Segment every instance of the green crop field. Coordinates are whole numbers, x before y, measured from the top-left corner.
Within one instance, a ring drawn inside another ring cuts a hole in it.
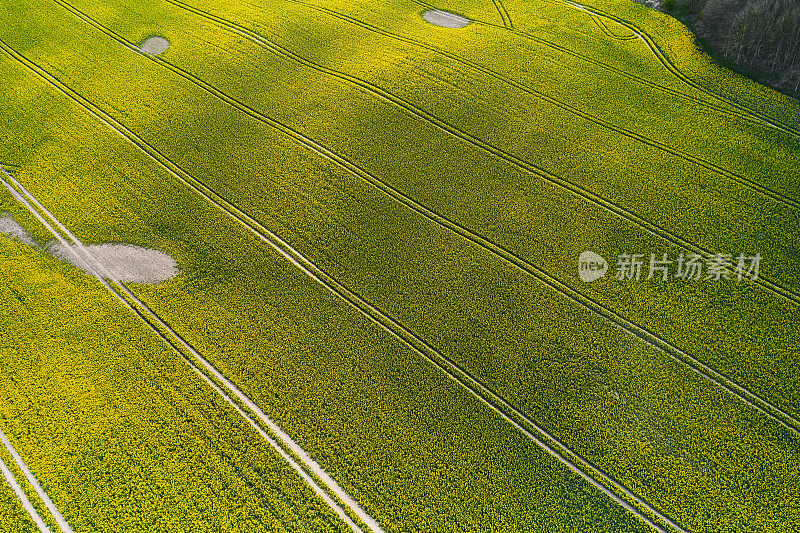
[[[0,309],[0,531],[253,532],[263,531],[792,533],[800,527],[800,102],[719,67],[676,19],[628,0],[246,0],[1,0],[0,5]]]

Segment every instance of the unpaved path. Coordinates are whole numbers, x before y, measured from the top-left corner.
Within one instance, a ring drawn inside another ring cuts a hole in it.
[[[102,244],[98,245],[90,245],[86,247],[96,260],[106,268],[118,281],[140,283],[155,284],[175,277],[179,272],[175,260],[170,256],[160,251],[127,244]],[[55,256],[68,262],[90,274],[94,271],[92,267],[72,253],[59,242],[54,242],[49,247],[49,251]]]
[[[93,274],[109,292],[135,313],[141,320],[174,349],[201,378],[228,402],[292,467],[319,497],[355,532],[363,533],[361,527],[355,523],[348,513],[332,496],[337,498],[374,533],[384,533],[380,524],[362,509],[358,503],[298,444],[286,433],[231,381],[198,352],[124,285],[93,255],[91,250],[78,239],[20,183],[0,166],[8,181],[0,177],[0,181],[23,206],[36,217],[67,251],[90,267]],[[280,444],[267,433],[265,429],[275,435]],[[221,383],[226,390],[217,385],[212,378]],[[155,327],[150,320],[158,324],[159,328]],[[324,490],[316,480],[325,486]]]
[[[169,42],[166,38],[159,36],[155,36],[149,38],[144,41],[140,48],[142,52],[155,55],[160,54],[167,50],[169,46]]]

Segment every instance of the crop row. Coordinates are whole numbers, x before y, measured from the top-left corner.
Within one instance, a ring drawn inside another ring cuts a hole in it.
[[[555,205],[544,205],[535,211],[530,208],[519,214],[529,218],[516,221],[505,218],[499,229],[503,232],[508,232],[507,224],[515,224],[514,233],[520,234],[531,233],[531,237],[509,241],[502,237],[495,237],[495,240],[508,246],[513,250],[520,251],[523,257],[542,257],[547,262],[545,270],[552,273],[560,271],[566,274],[559,279],[570,279],[575,283],[574,266],[581,245],[605,248],[620,252],[627,248],[638,247],[650,251],[659,252],[654,243],[641,237],[634,241],[617,241],[608,238],[607,226],[616,222],[608,219],[607,214],[599,213],[595,211],[586,211],[569,223],[575,223],[577,229],[566,234],[582,235],[583,239],[571,246],[567,246],[563,238],[559,236],[563,231],[562,226],[554,226],[551,239],[542,239],[544,226],[553,225],[551,213],[560,208],[560,198],[556,196]],[[689,306],[688,319],[683,318],[683,310],[687,308],[687,302],[696,302],[696,288],[676,288],[671,285],[653,288],[660,296],[655,301],[667,299],[660,307],[660,315],[655,311],[645,326],[652,330],[659,331],[668,338],[678,334],[681,338],[685,334],[696,335],[696,329],[685,332],[681,324],[698,320],[692,316],[693,307]],[[717,324],[711,324],[713,328],[724,328],[729,335],[731,348],[728,355],[737,356],[738,343],[736,331],[742,332],[748,329],[744,324],[751,320],[758,319],[759,314],[753,314],[745,310],[738,310],[731,305],[730,311],[735,321],[731,323],[732,317],[721,314],[712,318]],[[688,346],[687,350],[695,353],[699,351],[709,357],[717,357],[719,339],[702,336],[697,338],[691,337],[680,345]],[[758,383],[758,378],[750,375],[754,367],[750,365],[740,366],[735,359],[714,359],[714,365],[722,363],[721,367],[727,372],[733,372],[740,380],[742,375],[747,378],[748,383]],[[429,181],[439,180],[441,186],[453,188],[453,182],[460,177],[444,174],[435,167],[429,169],[421,167],[419,159],[416,163],[419,174],[425,175]],[[464,181],[463,188],[454,193],[463,198],[475,197],[474,206],[484,202],[483,189],[474,187],[474,183],[465,181],[469,174],[459,178]],[[626,292],[608,303],[613,307],[626,306],[630,313],[645,307],[639,300],[631,302],[631,296]],[[780,324],[786,322],[782,310],[774,315],[778,322],[766,324],[759,328],[768,336],[773,336],[776,327],[789,334]],[[486,220],[466,218],[470,214],[461,212],[449,215],[456,220],[467,220],[467,227],[481,227],[486,225]],[[791,392],[781,383],[762,384],[763,390],[780,397]],[[448,213],[452,208],[447,197],[436,198],[432,193],[426,197],[439,202],[434,209],[441,213]],[[664,313],[664,308],[669,313],[676,313],[681,316],[681,320],[676,320],[671,324],[658,317]],[[749,287],[731,287],[726,284],[725,289],[738,293],[742,291],[750,291]],[[519,184],[521,179],[515,174],[511,174],[507,180],[509,184]],[[562,250],[550,250],[549,242],[561,241]],[[452,149],[439,151],[441,160],[450,153],[458,151],[455,145]],[[770,268],[775,268],[775,258],[768,247],[764,254],[770,256]],[[532,242],[543,247],[534,250],[526,249],[525,245]],[[609,298],[604,289],[597,291],[602,298]],[[503,193],[516,194],[512,189],[503,189]],[[416,179],[416,175],[401,176],[405,179]],[[374,130],[372,136],[377,137],[383,133]],[[784,361],[777,361],[772,364],[784,366]],[[364,149],[370,146],[365,143],[358,146]],[[373,161],[383,160],[377,154]],[[359,135],[358,131],[353,131],[351,137]],[[376,167],[375,172],[381,174],[382,170]],[[787,262],[787,270],[794,266]],[[387,116],[386,123],[390,123],[392,119]],[[736,228],[725,229],[730,233]],[[436,190],[436,186],[431,186],[432,192]],[[660,214],[665,220],[670,217]],[[750,301],[751,297],[739,300]],[[476,162],[474,166],[478,166],[482,163]],[[653,293],[647,292],[647,298]],[[496,181],[491,186],[497,187]],[[408,137],[415,136],[410,132]],[[740,221],[743,217],[738,213]],[[756,308],[752,304],[748,308]],[[453,166],[459,164],[454,161]],[[472,187],[472,191],[465,187]],[[713,217],[715,213],[708,213]],[[702,346],[708,345],[707,349]]]
[[[233,531],[295,531],[297,527],[318,531],[339,531],[339,521],[269,449],[259,444],[241,422],[175,359],[170,357],[165,348],[103,294],[102,286],[35,250],[1,236],[2,256],[3,302],[16,302],[14,315],[5,314],[0,322],[3,375],[0,383],[3,393],[2,418],[5,432],[75,531],[212,531],[221,528]]]
[[[622,2],[608,2],[592,3],[606,17],[630,28],[639,28],[654,48],[654,53],[663,55],[662,59],[668,63],[665,67],[683,82],[722,102],[726,102],[741,113],[753,115],[777,125],[796,136],[800,133],[800,109],[796,101],[760,84],[744,78],[722,67],[696,45],[695,38],[688,29],[674,18]],[[642,25],[646,26],[646,30],[641,30]]]
[[[134,172],[138,162],[115,137],[68,106],[59,114],[93,143],[93,153],[104,153],[108,163],[98,168],[96,159],[80,162],[80,170],[73,168],[69,150],[53,158],[47,177],[34,171],[24,177],[61,219],[80,220],[79,227],[94,239],[135,242],[170,250],[185,269],[183,281],[152,288],[158,309],[197,347],[237,381],[261,406],[279,414],[281,425],[300,440],[366,508],[379,510],[376,515],[388,529],[441,530],[458,521],[480,529],[490,522],[508,529],[519,523],[534,523],[544,531],[566,527],[592,531],[619,531],[641,529],[635,520],[583,485],[531,444],[523,442],[511,429],[500,425],[476,403],[449,387],[446,380],[397,346],[389,336],[367,327],[361,317],[349,315],[323,291],[257,245],[245,231],[229,225],[221,215],[173,186],[166,175],[154,180],[152,168]],[[473,514],[476,501],[496,509],[485,516]],[[124,169],[127,188],[117,189],[116,169]],[[78,175],[73,196],[58,192]],[[126,214],[118,217],[105,214],[111,204]],[[540,501],[554,502],[552,507],[540,508]],[[74,141],[63,137],[65,148]],[[136,291],[146,295],[144,286]]]
[[[3,447],[0,452],[0,459],[4,471],[2,480],[0,480],[0,519],[5,527],[16,532],[25,533],[40,531],[34,519],[35,515],[37,520],[42,520],[36,508],[33,509],[35,514],[31,514],[23,505],[22,500],[12,487],[12,483],[25,493],[26,504],[31,503],[20,481],[23,476],[12,470],[13,462],[8,456]],[[11,475],[11,482],[6,476]]]

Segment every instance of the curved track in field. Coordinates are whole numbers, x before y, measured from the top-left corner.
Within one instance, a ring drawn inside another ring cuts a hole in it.
[[[374,32],[436,53],[476,70],[527,93],[550,100],[554,105],[566,105],[530,87],[520,83],[482,65],[438,48],[388,31],[326,8],[311,5],[299,0],[287,0],[319,12],[325,13],[335,18],[357,25]],[[714,255],[710,250],[700,247],[675,235],[620,207],[608,201],[606,208],[642,227],[647,231],[664,239],[673,244],[693,253],[698,253],[702,255]],[[767,290],[775,293],[800,306],[800,295],[795,290],[763,277],[755,282]],[[776,199],[771,195],[776,194],[779,202],[794,208],[798,204],[798,200],[783,195],[743,177],[736,176],[743,181],[731,178],[750,189],[757,188],[761,194]],[[662,143],[657,143],[662,146],[655,146],[680,157],[694,158],[697,165],[711,165],[711,163],[700,158],[679,152]],[[596,203],[595,199],[590,199],[591,193],[569,182],[569,186],[573,186],[577,189],[571,191],[591,202]],[[631,131],[623,130],[644,143],[658,142]],[[717,166],[705,167],[710,170],[731,173]],[[573,107],[572,113],[585,113],[587,120],[593,120],[585,112]],[[549,182],[551,174],[544,172],[538,175]],[[184,3],[174,0],[164,0],[179,6]],[[240,30],[232,30],[245,36],[249,30],[244,29],[245,34]],[[754,117],[735,116],[752,121]],[[415,0],[423,5],[429,6],[429,4]],[[608,123],[610,127],[617,127]]]
[[[569,448],[527,416],[399,322],[384,313],[333,278],[263,225],[180,167],[147,142],[51,74],[0,40],[0,50],[32,71],[49,85],[127,140],[172,176],[268,244],[298,269],[438,368],[481,402],[560,462],[623,507],[660,532],[676,531],[686,533],[683,529],[613,478]],[[174,331],[130,292],[125,285],[117,282],[116,286],[124,295],[114,293],[129,308],[137,306],[161,326],[157,328],[146,319],[147,324],[164,338],[160,328],[166,329],[216,378],[222,381],[230,389],[239,390],[196,352]],[[248,398],[242,399],[236,398],[252,410],[259,409]],[[33,212],[38,220],[52,229],[39,213]],[[36,201],[22,186],[18,185],[23,194]],[[104,275],[99,279],[105,286],[110,278]],[[22,198],[22,204],[29,208],[30,204]],[[195,368],[194,363],[184,355],[190,365]],[[235,405],[236,401],[228,396],[228,401]],[[64,239],[60,234],[54,233],[60,241]],[[141,311],[133,309],[139,316]],[[15,191],[15,198],[21,193]]]
[[[586,55],[554,42],[526,32],[518,28],[511,29],[501,25],[479,20],[472,21],[483,25],[507,30],[523,38],[566,54],[642,85],[709,109],[730,118],[751,123],[755,123],[761,126],[773,129],[777,127],[768,117],[764,119],[747,112],[743,112],[721,96],[706,89],[692,86],[707,96],[726,104],[731,107],[726,107],[654,82],[650,80]],[[304,6],[308,8],[325,12],[333,16],[336,12],[342,20],[348,20],[353,23],[362,25],[366,29],[377,28],[347,15],[306,3],[301,0],[287,0]],[[436,9],[434,5],[424,0],[410,0],[415,3],[432,9]],[[405,39],[432,50],[438,50],[415,40],[397,35],[397,38]],[[560,6],[565,3],[554,0],[550,2]],[[686,82],[678,76],[679,81]],[[602,18],[608,18],[601,15],[596,15]],[[636,39],[640,38],[637,32]],[[664,65],[668,70],[670,66]]]
[[[180,167],[143,139],[48,72],[0,40],[0,50],[30,70],[85,111],[112,129],[141,151],[172,176],[258,237],[306,275],[383,329],[444,373],[477,399],[535,443],[551,456],[654,529],[663,533],[671,531],[687,532],[607,473],[572,450],[502,397],[396,320],[390,317],[333,278],[263,225]],[[144,306],[123,284],[119,284],[119,289],[136,304]],[[155,314],[148,311],[161,327],[168,328]],[[124,298],[119,296],[128,308],[133,305]],[[173,331],[169,330],[182,343],[186,343]],[[48,226],[40,214],[35,216]],[[201,356],[193,352],[195,360]],[[152,329],[159,329],[148,322]]]
[[[109,29],[75,9],[74,14],[97,27],[132,51],[158,63],[252,118],[259,121],[288,136],[306,148],[331,161],[355,177],[362,179],[413,211],[457,234],[525,272],[563,296],[587,308],[626,331],[665,353],[671,358],[687,367],[795,433],[800,435],[800,422],[794,416],[721,373],[696,357],[689,354],[662,337],[631,321],[599,302],[570,287],[545,271],[516,254],[468,228],[423,205],[359,166],[296,130],[259,112],[188,72],[156,56],[142,53],[137,47]],[[68,4],[63,0],[53,0],[61,4]],[[173,3],[178,0],[166,0]]]
[[[517,411],[501,397],[495,394],[460,368],[454,363],[425,343],[425,341],[417,337],[411,332],[407,330],[400,324],[389,317],[381,313],[354,293],[348,290],[343,286],[328,276],[328,278],[322,277],[327,275],[302,256],[297,257],[293,254],[300,254],[293,249],[287,250],[283,248],[283,251],[295,259],[292,262],[297,266],[297,264],[303,265],[313,274],[319,276],[314,279],[347,301],[368,317],[382,325],[386,329],[402,340],[417,352],[430,360],[454,379],[470,390],[470,392],[487,405],[499,413],[503,418],[512,423],[519,429],[545,448],[547,444],[540,442],[530,430],[526,431],[526,427],[533,426],[535,430],[541,433],[544,432],[542,436],[548,437],[548,442],[560,444],[555,438],[545,432],[532,421],[526,418],[525,415]],[[198,179],[197,184],[193,184],[180,176],[167,165],[168,163],[193,180],[196,180],[196,178],[190,176],[162,155],[161,156],[167,163],[161,161],[156,155],[147,151],[135,140],[124,133],[111,124],[115,123],[129,133],[133,133],[119,124],[112,118],[104,112],[89,102],[84,100],[89,105],[84,105],[81,101],[77,99],[46,77],[34,69],[41,77],[50,83],[60,91],[68,96],[81,106],[88,112],[107,124],[112,126],[118,132],[135,145],[141,149],[168,171],[180,179],[188,186],[206,198],[214,202],[216,206],[235,218],[240,222],[249,227],[250,229],[264,238],[264,234],[258,231],[254,231],[254,227],[257,228],[261,225],[251,219],[249,219],[257,225],[253,227],[248,221],[249,216],[245,213],[240,211],[231,204],[229,204],[232,211],[229,211],[217,201],[212,199],[217,195],[210,188],[205,192],[200,188]],[[569,466],[569,462],[565,462],[565,454],[567,457],[566,461],[570,461],[574,458],[579,460],[583,460],[568,448],[562,447],[566,450],[563,454],[558,451],[556,446],[556,449],[547,449],[549,453]],[[276,236],[269,234],[279,241],[269,240],[276,249],[282,248],[284,246],[291,248]],[[593,484],[592,480],[598,473],[603,474],[599,469],[588,477],[583,471],[577,472],[588,481]],[[393,330],[383,322],[383,320],[387,320],[392,325],[401,328],[402,335]],[[107,117],[108,118],[104,118],[93,111],[92,106]],[[140,141],[160,155],[156,150],[137,137],[135,138]],[[476,237],[480,237],[468,230],[464,229],[467,234]],[[487,246],[492,243],[484,239],[483,246]],[[584,460],[581,464],[588,465],[591,470],[592,465]],[[643,505],[647,507],[646,502],[636,502],[637,505]],[[511,414],[504,414],[503,409],[509,409]],[[434,351],[433,355],[425,352],[427,349]],[[421,343],[423,348],[418,348],[416,343]],[[370,310],[376,312],[376,315],[370,314]],[[571,467],[575,467],[576,462],[573,461]],[[261,227],[265,232],[270,233],[265,228]],[[432,212],[430,212],[431,217],[436,215]],[[619,486],[613,488],[620,491]],[[67,91],[77,94],[67,88]],[[416,205],[425,209],[422,205],[416,204]],[[4,50],[9,53],[5,48],[9,47],[3,46]],[[348,296],[352,297],[352,300],[348,300]],[[680,530],[679,526],[672,526],[674,527]],[[317,147],[323,150],[328,150],[321,147]],[[455,226],[458,224],[450,222]],[[329,157],[327,154],[320,154]],[[623,489],[622,492],[628,495]],[[219,97],[219,94],[213,93],[214,94]],[[521,421],[517,421],[518,416]],[[238,211],[239,214],[233,214]],[[198,79],[199,82],[205,83]],[[412,202],[414,200],[408,199]],[[752,404],[754,407],[758,407]]]
[[[592,15],[602,17],[615,22],[635,32],[642,40],[661,64],[672,74],[681,81],[709,96],[735,108],[745,114],[757,119],[778,130],[795,137],[800,138],[800,129],[789,125],[777,119],[738,102],[738,101],[707,88],[692,79],[681,71],[648,33],[635,24],[607,12],[569,0],[563,0],[563,3],[579,10],[584,11]],[[556,0],[547,0],[553,2]]]
[[[495,7],[503,22],[503,26],[506,28],[511,29],[514,27],[510,16],[503,3],[502,0],[492,0]]]
[[[363,80],[314,63],[233,22],[204,11],[178,0],[164,0],[167,2],[207,18],[248,39],[278,55],[294,60],[318,71],[358,86],[386,101],[456,137],[500,159],[524,172],[535,175],[613,213],[650,233],[690,252],[705,255],[714,255],[712,251],[679,236],[618,204],[553,173],[549,172],[479,138],[419,108],[410,102]],[[769,291],[800,305],[800,295],[792,289],[765,278],[753,281]],[[764,195],[791,207],[800,207],[800,202],[779,194],[777,200],[771,194],[777,194],[746,179]],[[205,82],[158,58],[152,58],[173,69],[181,70],[180,75],[192,77],[208,86]],[[544,98],[551,99],[555,105],[565,105],[533,89],[527,89]],[[647,143],[646,138],[633,132],[628,132],[631,137]],[[571,108],[575,114],[581,113],[588,120],[594,120],[591,116],[576,108]],[[686,153],[686,158],[694,158],[696,164],[711,164]],[[66,4],[66,0],[53,0],[60,4]],[[662,144],[664,151],[672,149]],[[514,81],[508,80],[511,85],[518,86]],[[608,128],[618,128],[609,123]],[[107,33],[112,30],[101,29]],[[115,34],[117,40],[123,39]]]
[[[356,533],[364,532],[332,496],[338,498],[361,521],[374,533],[383,533],[380,525],[360,507],[356,501],[346,492],[295,442],[247,396],[152,310],[140,300],[121,282],[113,276],[84,244],[79,240],[17,180],[4,171],[10,183],[0,178],[0,183],[5,186],[18,202],[24,207],[45,227],[79,263],[87,265],[94,277],[117,299],[131,311],[174,350],[204,381],[230,404],[273,448],[329,507]],[[318,480],[325,485],[325,490],[318,484]],[[280,440],[280,445],[273,436]]]
[[[616,40],[625,41],[630,41],[635,40],[639,38],[638,34],[634,33],[631,35],[623,36],[615,34],[603,21],[603,19],[595,16],[592,20],[604,34]]]
[[[205,11],[179,0],[164,0],[169,3],[212,21],[228,30],[243,36],[275,54],[351,84],[356,85],[382,99],[387,100],[420,118],[455,135],[479,148],[496,155],[502,150],[419,108],[412,103],[363,79],[327,67],[301,56],[265,37],[236,23]],[[557,107],[601,127],[684,160],[736,182],[749,189],[780,204],[796,209],[800,209],[800,201],[769,188],[741,175],[719,166],[707,160],[680,150],[628,129],[619,126],[593,115],[585,110],[571,105],[535,89],[520,84],[524,91]],[[66,1],[54,0],[58,3],[64,5]]]

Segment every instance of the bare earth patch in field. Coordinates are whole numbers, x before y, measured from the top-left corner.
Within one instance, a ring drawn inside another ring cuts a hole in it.
[[[0,217],[0,233],[13,237],[26,244],[32,246],[37,246],[24,228],[15,220],[5,213]]]
[[[112,277],[122,282],[147,283],[158,283],[175,277],[179,273],[175,259],[162,252],[133,245],[119,244],[102,244],[85,246],[91,254],[110,273]],[[88,273],[93,273],[94,269],[85,263],[79,250],[75,250],[78,256],[70,251],[62,244],[53,242],[49,248],[53,255],[72,264]],[[105,271],[99,274],[106,275]]]
[[[443,27],[455,29],[462,28],[472,22],[468,19],[446,11],[438,10],[428,10],[423,13],[423,18],[429,23]]]
[[[160,54],[167,50],[169,46],[169,42],[166,38],[159,36],[155,36],[147,39],[143,42],[140,48],[144,53],[155,55]]]
[[[146,283],[158,283],[173,278],[180,273],[175,260],[170,256],[162,252],[133,245],[121,244],[103,244],[86,246],[88,250],[108,271],[116,279],[123,282]],[[23,226],[8,214],[4,212],[0,217],[0,233],[16,239],[27,245],[36,248],[40,248],[30,236]],[[79,250],[75,250],[77,256],[60,243],[53,241],[45,249],[57,258],[68,262],[88,273],[93,274],[93,270],[82,260],[77,257],[84,257]]]

